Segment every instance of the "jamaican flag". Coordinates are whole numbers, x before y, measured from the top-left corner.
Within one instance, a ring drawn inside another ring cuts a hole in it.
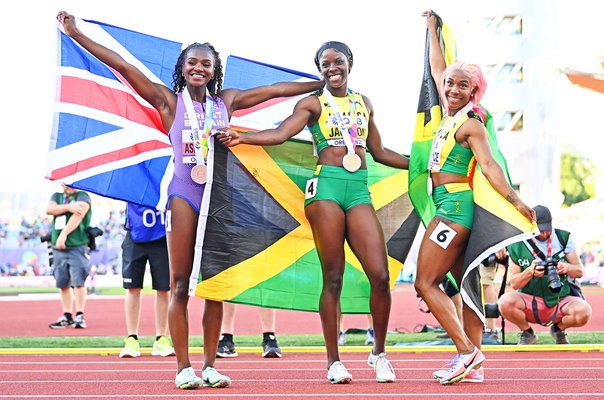
[[[484,320],[483,300],[478,266],[486,257],[509,244],[531,237],[538,232],[537,228],[516,210],[514,206],[496,191],[491,186],[477,166],[472,179],[475,206],[473,227],[467,245],[464,262],[464,271],[460,290],[464,301]],[[441,122],[442,113],[436,85],[432,77],[429,60],[429,40],[427,31],[425,43],[424,71],[421,89],[409,170],[409,194],[414,207],[426,227],[435,214],[434,204],[427,192],[428,173],[427,168],[432,139]],[[506,161],[499,149],[491,114],[484,107],[478,106],[484,110],[486,116],[485,120],[491,152],[510,182]],[[439,17],[438,26],[438,34],[447,65],[455,59],[455,41],[450,31]]]
[[[304,131],[300,136],[277,146],[253,146],[241,145],[228,149],[216,140],[210,140],[208,179],[202,203],[197,235],[196,255],[189,293],[212,300],[221,300],[267,307],[317,312],[322,285],[321,269],[310,226],[304,215],[304,195],[306,182],[312,175],[316,166],[312,143],[306,140]],[[407,194],[407,171],[398,170],[375,163],[368,154],[368,183],[374,206],[384,231],[388,249],[391,284],[393,287],[412,244],[419,223]],[[239,58],[229,57],[226,70],[225,87],[256,86],[277,81],[300,79],[300,73]],[[341,301],[342,313],[369,313],[369,284],[360,263],[346,245],[346,263]],[[287,107],[282,102],[292,103],[292,99],[279,99],[235,115],[230,124],[241,128],[261,129],[276,125],[290,114],[295,101]],[[267,80],[259,79],[264,70],[269,72]],[[237,77],[228,74],[236,70]]]

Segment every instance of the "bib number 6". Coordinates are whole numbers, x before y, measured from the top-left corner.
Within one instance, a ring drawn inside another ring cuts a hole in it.
[[[429,238],[438,245],[444,249],[447,249],[449,245],[454,238],[458,234],[452,228],[440,221],[437,226],[432,233]]]

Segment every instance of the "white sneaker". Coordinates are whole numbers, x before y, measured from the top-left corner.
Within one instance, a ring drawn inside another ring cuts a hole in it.
[[[208,367],[202,371],[202,375],[203,385],[209,387],[218,388],[222,388],[226,387],[230,385],[231,381],[230,377],[220,374],[214,367]]]
[[[440,380],[440,384],[452,384],[461,380],[466,377],[466,375],[476,367],[480,366],[486,359],[482,352],[476,346],[472,353],[466,354],[458,354],[453,360],[451,368],[444,374]]]
[[[387,359],[385,353],[383,352],[378,355],[374,355],[371,351],[367,362],[369,366],[374,367],[376,374],[376,381],[382,383],[387,383],[396,381],[396,376],[393,367]]]
[[[183,369],[176,375],[175,382],[176,387],[182,389],[196,389],[202,385],[202,379],[197,376],[196,375],[192,367],[188,367]]]
[[[352,375],[348,371],[344,365],[340,361],[336,361],[328,368],[327,379],[333,384],[346,384],[352,382]]]

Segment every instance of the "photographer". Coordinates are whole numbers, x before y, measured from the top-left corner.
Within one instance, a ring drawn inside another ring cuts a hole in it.
[[[52,329],[74,328],[86,328],[86,323],[84,319],[84,311],[87,293],[85,286],[85,281],[90,271],[89,257],[87,253],[90,238],[87,230],[90,224],[91,214],[91,200],[88,193],[63,185],[63,192],[53,193],[47,207],[47,214],[53,215],[51,238],[53,257],[53,275],[56,281],[56,287],[59,288],[63,314],[58,320],[48,325]],[[75,303],[76,317],[72,316],[72,303]]]
[[[558,229],[552,229],[552,220],[550,210],[543,206],[535,206],[535,211],[540,234],[533,239],[508,246],[509,259],[510,263],[509,268],[511,286],[518,291],[504,294],[498,301],[499,308],[503,317],[521,328],[518,344],[523,345],[537,343],[537,338],[529,323],[538,323],[544,326],[550,326],[550,332],[556,344],[569,344],[565,329],[585,325],[591,317],[591,307],[583,298],[578,284],[574,284],[574,280],[583,276],[583,268],[577,253],[575,244],[569,232]]]

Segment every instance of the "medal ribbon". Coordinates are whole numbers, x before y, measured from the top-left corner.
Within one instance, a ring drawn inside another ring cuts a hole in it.
[[[214,111],[214,102],[206,87],[205,115],[203,131],[200,138],[199,134],[200,128],[198,119],[194,109],[192,99],[186,86],[183,92],[183,99],[190,123],[193,135],[193,142],[195,150],[196,165],[205,165],[205,160],[208,150],[208,140],[213,123]]]
[[[442,149],[445,142],[441,137],[443,133],[445,134],[450,131],[459,120],[473,108],[473,104],[469,101],[468,104],[458,111],[451,117],[447,117],[443,119],[439,128],[433,139],[432,146],[428,163],[428,170],[435,172],[439,172],[441,167],[441,161]]]
[[[357,133],[357,127],[356,102],[351,90],[348,90],[349,114],[349,126],[347,127],[339,108],[332,94],[326,88],[323,93],[336,117],[339,125],[343,140],[347,148],[347,154],[354,154],[355,152]],[[344,133],[348,131],[348,135]]]

